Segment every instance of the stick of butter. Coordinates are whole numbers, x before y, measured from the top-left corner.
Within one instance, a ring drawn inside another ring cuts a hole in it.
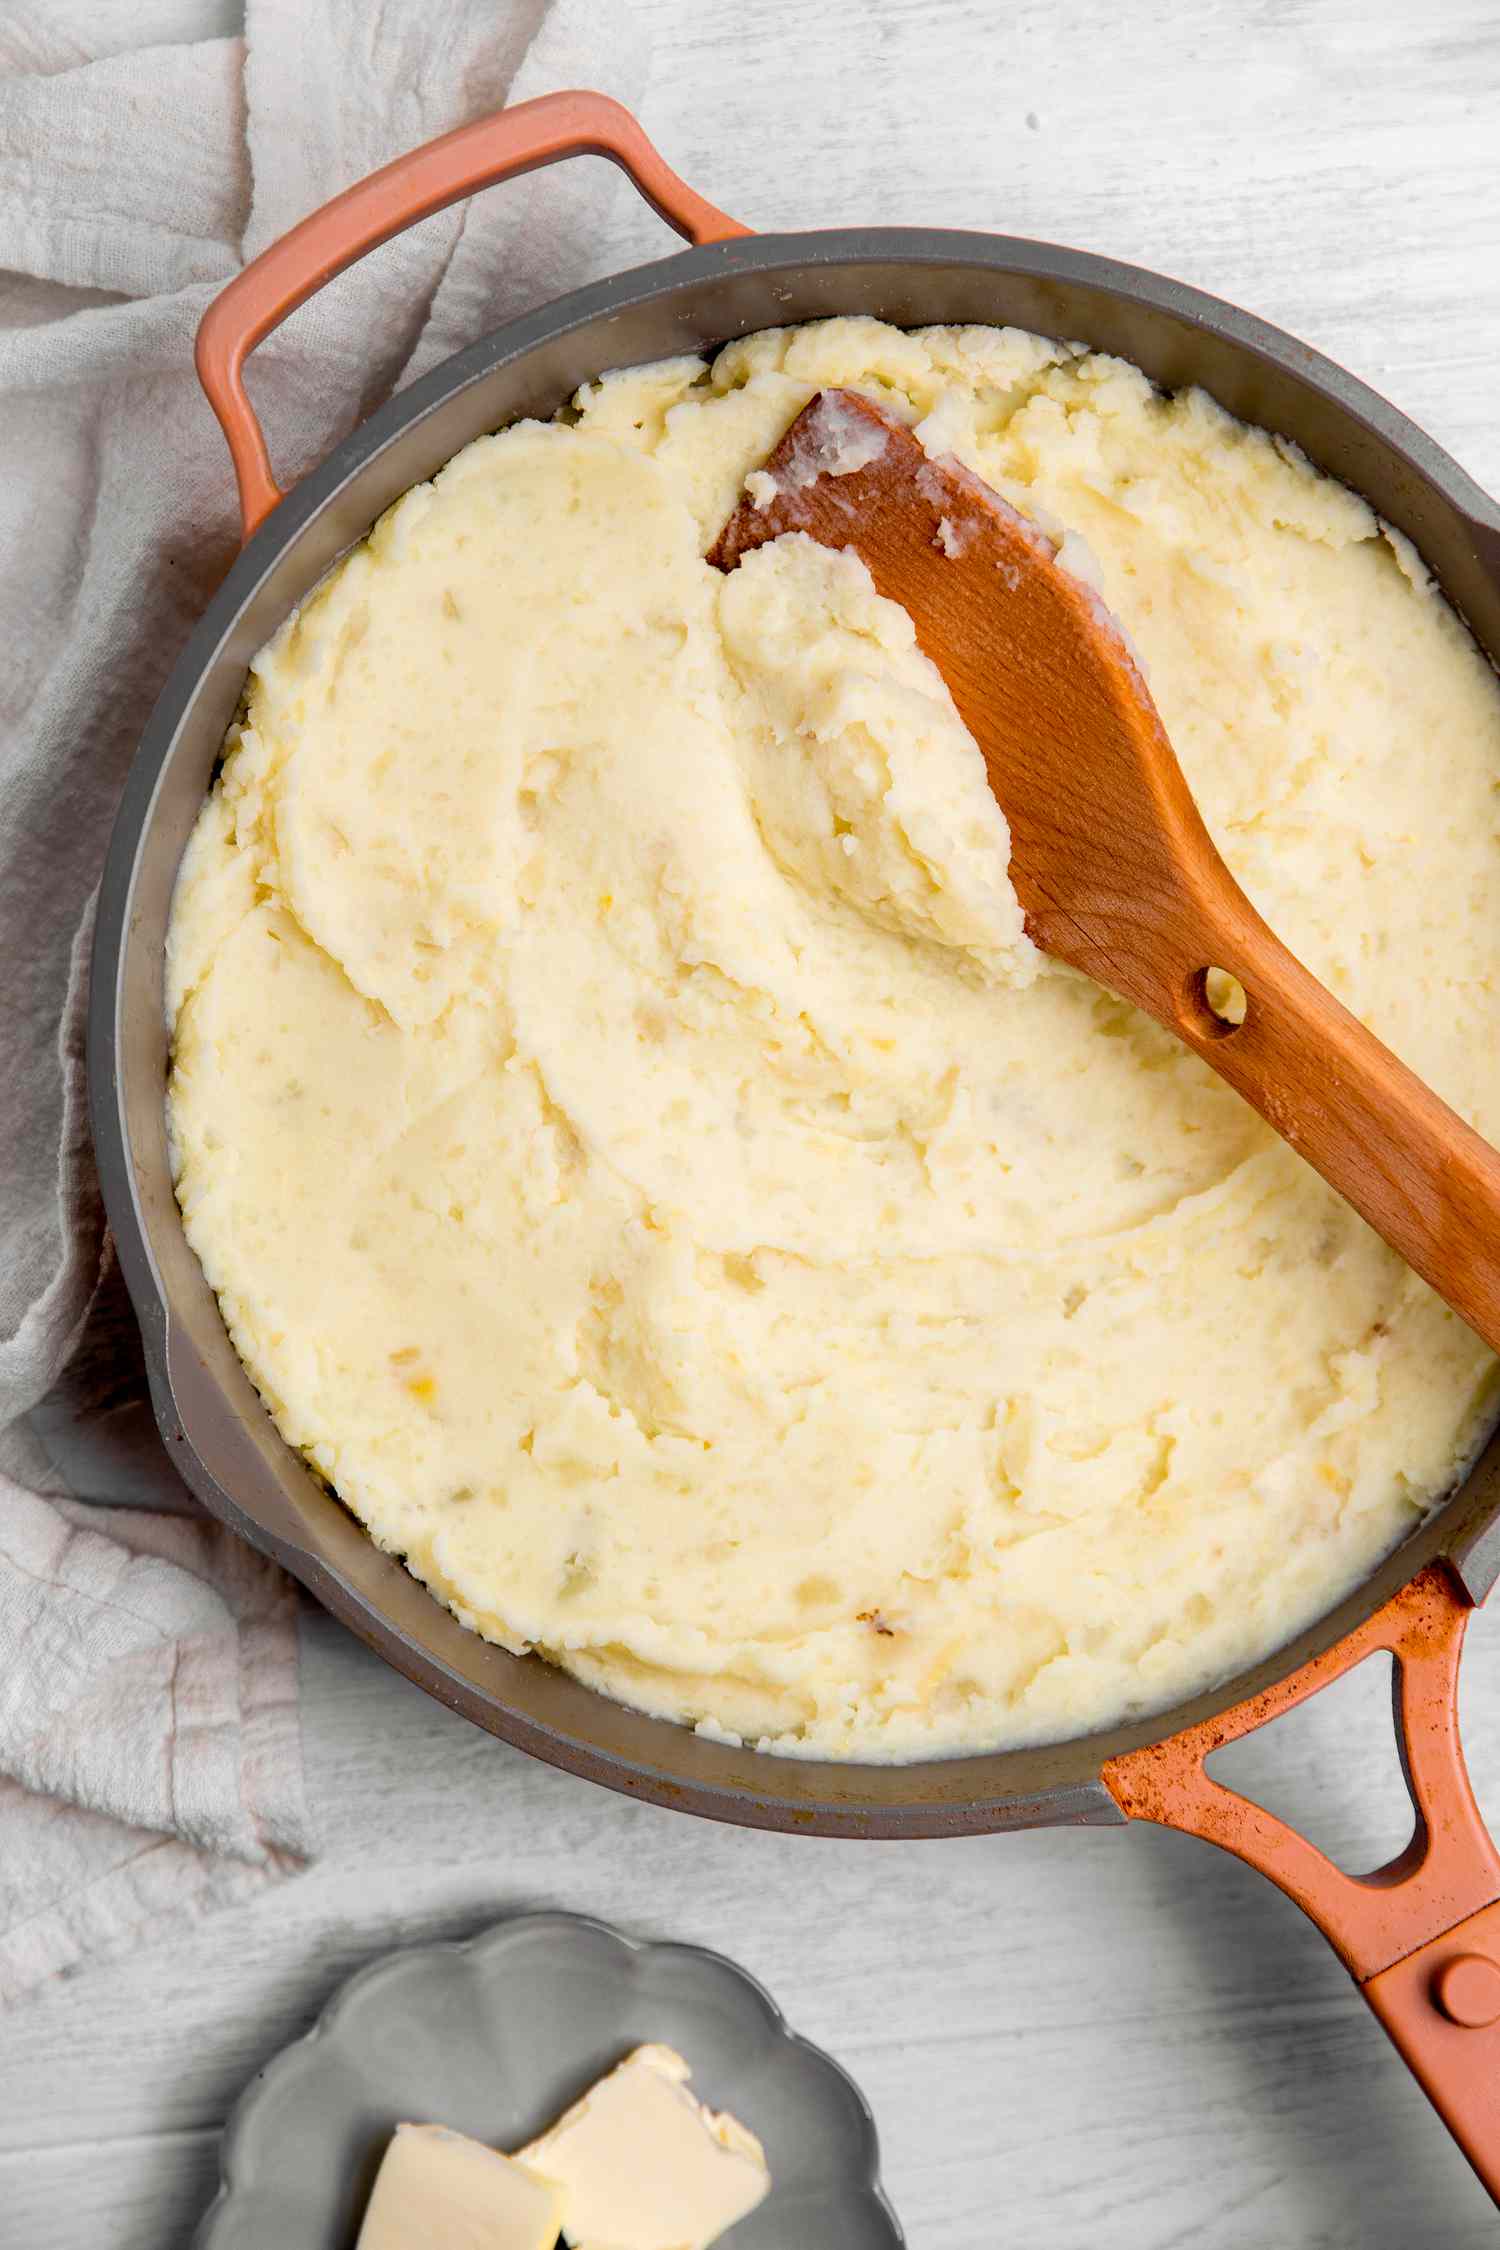
[[[703,2250],[763,2199],[771,2182],[760,2141],[732,2116],[707,2110],[689,2091],[690,2067],[680,2054],[660,2044],[639,2047],[596,2084],[545,2133],[517,2153],[515,2160],[558,2184],[563,2193],[562,2226],[573,2250]]]
[[[382,2161],[358,2239],[357,2250],[422,2250],[422,2246],[441,2245],[443,2250],[554,2250],[562,2218],[561,2191],[513,2160],[461,2134],[436,2125],[399,2124]]]

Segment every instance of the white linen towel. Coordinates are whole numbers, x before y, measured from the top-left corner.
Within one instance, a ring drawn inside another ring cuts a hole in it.
[[[294,1870],[310,1855],[296,1698],[296,1596],[280,1574],[192,1508],[165,1459],[137,1441],[135,1507],[95,1506],[66,1431],[132,1403],[101,1290],[112,1265],[85,1132],[82,1043],[91,899],[124,771],[156,690],[237,544],[228,454],[192,375],[193,330],[206,304],[240,264],[341,188],[402,151],[498,106],[558,87],[591,84],[636,101],[646,64],[627,0],[248,0],[241,32],[231,0],[58,0],[45,11],[0,3],[0,847],[0,1532],[0,2002]],[[387,393],[504,318],[595,276],[612,170],[575,162],[437,215],[333,284],[259,351],[250,382],[288,483]],[[655,222],[642,222],[643,254],[665,247]]]

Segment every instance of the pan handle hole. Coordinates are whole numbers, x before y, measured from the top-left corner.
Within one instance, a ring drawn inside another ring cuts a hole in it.
[[[1242,982],[1230,972],[1216,965],[1208,965],[1195,970],[1188,979],[1183,996],[1182,1014],[1186,1026],[1209,1038],[1222,1038],[1232,1035],[1245,1023],[1249,1007],[1248,997]]]
[[[1269,1725],[1211,1753],[1205,1761],[1206,1774],[1289,1824],[1348,1874],[1360,1877],[1397,1857],[1413,1838],[1414,1806],[1399,1759],[1399,1735],[1392,1741],[1393,1659],[1379,1650]]]

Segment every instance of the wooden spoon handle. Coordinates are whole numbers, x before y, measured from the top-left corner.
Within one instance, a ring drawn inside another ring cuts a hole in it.
[[[1178,994],[1174,1029],[1326,1179],[1493,1350],[1500,1351],[1500,1155],[1332,996],[1276,937],[1234,885],[1227,882],[1212,962],[1242,984],[1247,1003],[1243,1022],[1234,1027],[1209,1006],[1203,971],[1188,974]]]

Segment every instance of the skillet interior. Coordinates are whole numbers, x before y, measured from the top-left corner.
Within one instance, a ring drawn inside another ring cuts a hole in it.
[[[1051,1746],[886,1768],[768,1758],[629,1711],[535,1658],[519,1659],[467,1632],[359,1526],[282,1441],[239,1362],[183,1229],[170,1182],[165,1133],[164,937],[175,873],[253,655],[328,567],[404,489],[427,478],[473,437],[528,414],[547,416],[600,370],[708,347],[762,328],[842,313],[869,313],[899,326],[979,321],[1079,339],[1132,360],[1167,389],[1198,382],[1237,416],[1292,438],[1411,538],[1492,659],[1500,661],[1500,513],[1436,445],[1352,378],[1278,332],[1199,293],[1110,261],[1005,238],[912,230],[853,230],[753,238],[697,249],[576,294],[487,337],[390,402],[301,483],[246,548],[187,646],[150,721],[124,794],[101,893],[89,1011],[91,1117],[106,1202],[143,1333],[158,1421],[185,1480],[218,1516],[285,1565],[400,1671],[492,1732],[545,1759],[637,1796],[743,1824],[838,1834],[916,1836],[1120,1818],[1098,1777],[1103,1760],[1211,1715],[1280,1678],[1363,1620],[1434,1554],[1451,1555],[1476,1598],[1500,1575],[1500,1435],[1464,1483],[1357,1591],[1263,1664],[1152,1720]]]

